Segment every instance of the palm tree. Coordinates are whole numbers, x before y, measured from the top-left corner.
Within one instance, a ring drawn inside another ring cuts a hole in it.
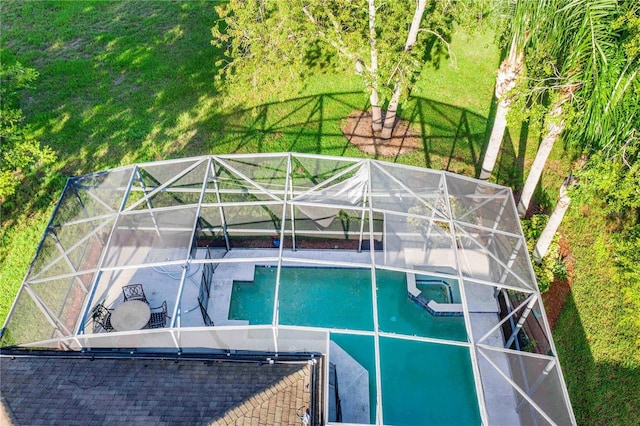
[[[618,3],[614,0],[569,0],[553,16],[553,24],[546,35],[547,41],[538,46],[548,46],[553,60],[551,64],[557,76],[552,80],[554,84],[540,85],[532,80],[532,92],[546,92],[554,101],[546,118],[546,133],[541,143],[524,185],[518,206],[518,211],[521,216],[525,215],[529,207],[532,197],[552,148],[571,120],[572,128],[578,128],[587,124],[582,122],[583,116],[595,121],[600,110],[594,106],[592,100],[604,98],[599,92],[606,90],[606,66],[620,48],[616,43],[617,35],[611,24],[618,10]]]
[[[511,4],[506,15],[507,22],[506,35],[510,40],[509,53],[499,67],[496,79],[495,92],[497,103],[497,109],[490,138],[484,156],[479,179],[488,180],[491,176],[497,160],[507,124],[507,115],[511,106],[511,100],[510,92],[516,87],[517,79],[521,76],[524,66],[524,55],[529,46],[533,48],[540,37],[544,37],[549,22],[554,10],[558,8],[556,0],[517,0]]]
[[[516,80],[520,74],[523,66],[523,51],[517,49],[516,36],[514,36],[511,45],[509,54],[500,66],[496,80],[495,92],[495,96],[497,100],[497,109],[489,141],[485,152],[480,174],[479,179],[484,180],[488,180],[491,176],[497,160],[507,124],[507,114],[509,111],[511,100],[507,95],[516,85]]]
[[[628,166],[632,167],[626,151],[630,149],[635,153],[634,145],[638,146],[640,140],[637,125],[640,121],[640,84],[638,77],[640,73],[640,52],[636,49],[626,50],[623,44],[617,43],[613,53],[609,55],[609,59],[600,72],[597,89],[591,92],[591,98],[578,123],[565,137],[570,140],[579,141],[579,145],[587,151],[599,153],[599,157],[613,161],[616,156]],[[547,252],[550,242],[557,231],[570,202],[567,189],[572,181],[572,175],[562,183],[558,202],[535,247],[533,255],[535,261],[540,262]],[[583,167],[587,156],[583,155],[577,165],[578,169]],[[639,33],[636,40],[640,41]]]

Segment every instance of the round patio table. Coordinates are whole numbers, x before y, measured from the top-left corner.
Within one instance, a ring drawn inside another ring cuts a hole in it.
[[[143,301],[135,300],[131,300],[121,304],[115,309],[111,315],[111,325],[118,331],[128,331],[141,329],[148,323],[151,314],[149,305]]]

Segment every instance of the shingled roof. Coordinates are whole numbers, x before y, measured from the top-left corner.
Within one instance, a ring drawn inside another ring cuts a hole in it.
[[[306,362],[282,363],[231,362],[223,361],[140,359],[100,359],[35,356],[31,357],[0,357],[2,406],[10,423],[36,425],[43,424],[90,425],[113,423],[144,425],[183,424],[197,425],[204,424],[226,425],[231,424],[269,425],[274,424],[301,424],[300,415],[309,409],[313,392],[311,382],[313,364]]]

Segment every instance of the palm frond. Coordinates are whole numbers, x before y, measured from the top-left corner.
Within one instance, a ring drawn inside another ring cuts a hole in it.
[[[554,55],[557,59],[564,78],[574,81],[592,79],[596,78],[599,70],[607,64],[610,54],[616,51],[616,45],[617,35],[613,28],[612,23],[619,13],[618,4],[615,0],[572,0],[567,2],[558,12],[556,16],[556,26],[557,34],[549,34],[555,38]]]

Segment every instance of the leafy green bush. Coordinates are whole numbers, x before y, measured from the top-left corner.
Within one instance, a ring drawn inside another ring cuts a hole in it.
[[[628,145],[623,149],[619,158],[611,159],[598,155],[592,156],[586,166],[577,174],[578,182],[572,189],[571,196],[581,204],[588,205],[597,205],[603,209],[609,220],[619,221],[620,228],[640,222],[640,133],[635,140],[630,140]]]
[[[556,233],[550,245],[546,255],[542,260],[540,264],[533,262],[533,268],[540,292],[543,293],[549,289],[552,282],[556,279],[563,280],[567,278],[568,274],[566,266],[559,254],[559,237]],[[548,221],[550,216],[542,214],[536,214],[522,221],[524,235],[527,242],[527,247],[532,257],[535,245]]]
[[[18,96],[20,89],[27,88],[38,76],[37,70],[26,68],[18,62],[9,66],[0,63],[0,96],[2,100],[0,114],[0,172],[0,202],[6,208],[11,204],[9,200],[21,183],[48,165],[53,164],[56,159],[55,153],[48,146],[41,146],[39,142],[30,138],[23,123],[24,119],[19,104]]]
[[[558,257],[555,261],[552,266],[552,270],[553,276],[557,279],[561,280],[565,281],[564,280],[568,279],[568,273],[567,266],[565,263],[562,259]]]

